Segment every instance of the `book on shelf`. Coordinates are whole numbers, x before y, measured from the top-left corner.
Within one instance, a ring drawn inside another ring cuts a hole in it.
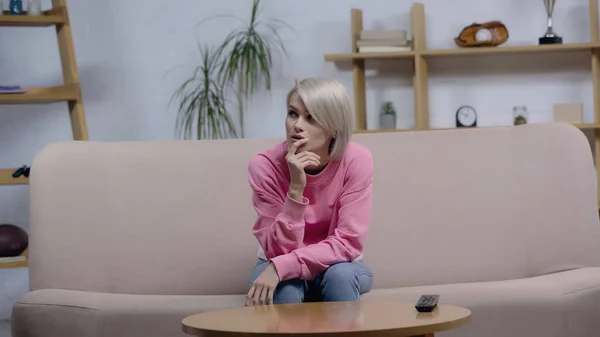
[[[7,257],[0,257],[0,264],[3,263],[22,262],[26,261],[27,257],[22,255],[21,256]]]
[[[25,89],[20,86],[16,85],[0,85],[0,94],[8,94],[21,93],[25,93],[26,91]]]
[[[396,52],[410,51],[413,49],[409,46],[366,46],[362,47],[359,47],[359,53],[375,53]]]
[[[407,35],[405,30],[387,30],[377,29],[375,30],[362,30],[360,34],[360,40],[389,40],[400,39],[405,40],[407,39]]]
[[[362,40],[357,40],[357,46],[360,47],[384,46],[407,46],[409,45],[409,41],[405,39],[392,39],[370,40],[364,40],[360,39]]]
[[[412,47],[411,43],[407,38],[405,30],[364,30],[360,32],[360,37],[356,42],[359,53],[369,53],[392,52],[412,51]]]

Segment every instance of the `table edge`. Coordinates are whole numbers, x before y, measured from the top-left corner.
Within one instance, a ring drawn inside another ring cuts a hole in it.
[[[189,335],[203,337],[231,337],[254,336],[282,337],[299,336],[317,336],[340,337],[392,337],[425,335],[455,329],[465,325],[471,321],[472,311],[463,307],[458,307],[465,310],[468,314],[465,316],[452,321],[446,321],[428,325],[409,327],[385,329],[377,329],[361,331],[346,331],[324,332],[292,332],[288,333],[274,332],[256,332],[234,331],[227,331],[206,329],[191,327],[183,323],[185,318],[181,322],[181,327],[183,332]]]

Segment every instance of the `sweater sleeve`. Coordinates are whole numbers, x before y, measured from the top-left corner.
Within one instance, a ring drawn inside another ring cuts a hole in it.
[[[349,165],[347,169],[348,180],[344,187],[339,200],[338,220],[336,228],[332,234],[322,241],[318,243],[299,248],[286,254],[275,257],[271,259],[277,271],[281,281],[298,278],[304,280],[311,280],[335,263],[352,261],[362,254],[364,242],[370,225],[372,205],[372,183],[373,161],[370,152],[365,151],[361,156],[357,156]]]
[[[252,204],[258,216],[253,227],[253,232],[268,259],[290,252],[302,246],[305,226],[304,213],[309,201],[304,197],[302,203],[291,198],[286,191],[282,191],[277,181],[276,173],[270,160],[262,156],[258,155],[251,159],[248,169],[248,177],[252,192]]]

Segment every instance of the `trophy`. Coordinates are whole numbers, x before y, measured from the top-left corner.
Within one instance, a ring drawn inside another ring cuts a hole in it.
[[[543,0],[547,15],[547,28],[546,32],[544,36],[539,38],[539,44],[562,44],[562,37],[557,36],[553,30],[553,22],[552,18],[554,7],[556,0]]]

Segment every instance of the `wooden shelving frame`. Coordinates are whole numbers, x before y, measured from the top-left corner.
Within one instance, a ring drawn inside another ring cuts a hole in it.
[[[27,249],[18,257],[24,257],[24,260],[20,259],[16,261],[6,262],[0,262],[0,268],[16,268],[25,267],[29,266],[27,260],[29,255],[28,253],[28,249]]]
[[[45,11],[39,16],[17,15],[11,15],[9,11],[3,11],[3,14],[0,18],[0,25],[5,26],[35,27],[48,27],[48,26],[65,24],[66,22],[61,12],[60,8],[56,8],[51,10]]]
[[[0,105],[29,104],[42,104],[62,102],[67,102],[72,132],[74,140],[81,141],[89,140],[85,114],[79,80],[79,74],[75,54],[69,16],[66,0],[52,0],[52,9],[45,11],[40,16],[31,16],[26,13],[22,15],[12,15],[5,10],[0,17],[0,27],[46,27],[55,26],[63,76],[63,85],[51,87],[27,88],[25,93],[13,94],[0,94]],[[29,184],[29,178],[22,176],[14,178],[13,173],[18,169],[0,168],[0,185],[14,185]],[[29,264],[25,261],[0,263],[0,268],[8,268],[25,267]]]
[[[68,106],[73,137],[74,140],[85,141],[89,140],[85,114],[80,86],[78,69],[74,49],[68,10],[66,0],[52,0],[52,8],[37,16],[27,15],[26,11],[23,15],[12,15],[7,11],[3,11],[3,15],[0,15],[0,27],[48,27],[55,26],[63,76],[63,85],[51,87],[27,88],[25,93],[17,94],[0,94],[0,105],[31,104],[44,104],[62,102],[66,102]],[[29,184],[29,179],[25,177],[13,178],[13,174],[18,168],[12,169],[0,169],[0,185]]]
[[[350,17],[351,27],[352,51],[346,54],[325,54],[324,59],[329,62],[348,61],[352,62],[356,133],[370,133],[437,130],[447,130],[449,128],[431,129],[429,119],[429,104],[428,61],[432,59],[447,57],[475,57],[487,55],[504,55],[558,53],[574,53],[589,52],[591,65],[591,71],[593,86],[593,100],[594,122],[585,124],[573,124],[581,130],[593,130],[594,134],[596,169],[598,185],[598,192],[600,196],[600,32],[598,12],[598,0],[589,0],[590,41],[586,43],[551,45],[509,46],[444,49],[436,50],[426,48],[425,11],[424,5],[420,3],[414,3],[410,9],[411,31],[413,46],[411,51],[379,53],[358,53],[357,41],[363,28],[363,12],[359,9],[352,9]],[[387,60],[412,60],[413,64],[414,116],[416,126],[412,129],[384,130],[367,130],[365,67],[365,60]]]

